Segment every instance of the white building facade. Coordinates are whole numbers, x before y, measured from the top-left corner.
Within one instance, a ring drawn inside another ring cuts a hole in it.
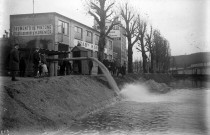
[[[11,36],[16,38],[18,43],[20,44],[22,48],[32,46],[37,46],[37,43],[40,48],[51,50],[60,51],[71,51],[73,47],[77,46],[79,43],[83,47],[91,51],[91,57],[97,58],[98,50],[99,32],[92,28],[74,20],[54,12],[48,13],[25,14],[14,15],[10,15],[10,24]],[[111,58],[113,58],[113,40],[111,37],[107,37],[107,44],[105,50],[105,54]],[[52,72],[52,76],[56,76],[57,74],[58,62],[50,63],[50,68]],[[57,58],[60,56],[50,56],[53,58]],[[71,54],[67,56],[70,58],[73,56]]]

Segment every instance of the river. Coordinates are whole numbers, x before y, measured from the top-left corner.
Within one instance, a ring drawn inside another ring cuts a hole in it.
[[[102,110],[94,114],[90,115],[86,118],[76,122],[69,128],[58,133],[65,135],[69,134],[80,135],[132,135],[160,135],[164,134],[175,135],[207,135],[208,133],[207,125],[209,125],[207,114],[208,111],[209,113],[207,97],[210,93],[210,89],[208,88],[206,84],[201,86],[194,86],[195,83],[190,80],[180,80],[175,82],[171,82],[169,85],[174,88],[170,92],[163,94],[158,94],[150,93],[147,88],[139,84],[128,84],[122,89],[120,94],[124,97],[121,101]],[[188,85],[184,84],[187,83]]]

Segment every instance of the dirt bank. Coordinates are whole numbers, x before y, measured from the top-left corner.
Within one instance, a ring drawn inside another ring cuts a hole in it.
[[[64,127],[69,125],[75,120],[80,118],[86,115],[91,112],[101,108],[109,104],[115,100],[115,92],[103,84],[93,77],[87,76],[75,76],[71,76],[59,77],[47,78],[35,79],[31,79],[27,80],[26,78],[17,82],[3,83],[3,86],[1,90],[1,116],[3,121],[1,121],[1,130],[15,130],[19,131],[24,130],[34,130],[51,129],[56,129]]]

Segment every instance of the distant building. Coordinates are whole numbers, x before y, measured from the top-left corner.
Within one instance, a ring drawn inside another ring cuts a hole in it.
[[[94,29],[74,20],[54,12],[49,13],[24,14],[14,15],[10,15],[10,24],[11,36],[16,37],[21,45],[22,48],[28,48],[37,46],[44,49],[59,51],[71,51],[73,47],[79,45],[91,51],[91,57],[97,57],[98,53],[99,32]],[[111,58],[113,58],[113,40],[111,37],[107,37],[107,43],[105,51],[105,54]],[[57,73],[58,63],[57,62],[53,63],[50,63],[51,75],[56,77]],[[58,58],[62,57],[57,55],[55,56],[49,56],[52,58]],[[68,57],[72,57],[71,53]]]
[[[126,37],[124,36],[125,32],[125,31],[121,26],[120,28],[121,23],[119,21],[119,25],[115,25],[111,31],[110,30],[109,36],[113,38],[113,57],[118,63],[118,64],[122,65],[125,61],[127,65],[127,56],[126,41]],[[98,25],[96,21],[94,19],[94,28],[99,31],[100,30]],[[107,20],[106,21],[106,27],[107,31],[108,29],[111,24],[111,22]],[[108,59],[110,58],[108,57],[107,57]]]
[[[202,52],[198,53],[194,53],[189,55],[186,55],[172,56],[171,61],[170,72],[173,74],[177,74],[194,75],[210,75],[210,52]]]

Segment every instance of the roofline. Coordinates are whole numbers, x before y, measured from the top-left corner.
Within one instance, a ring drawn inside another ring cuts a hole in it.
[[[206,51],[199,51],[201,52],[197,52],[189,54],[176,55],[171,56],[171,57],[184,56],[188,56],[196,54],[204,54],[205,53],[210,54],[210,52]]]
[[[63,15],[56,12],[46,12],[42,13],[36,13],[32,14],[34,13],[26,14],[14,14],[9,16],[19,16],[32,15],[37,15],[41,14],[39,15],[44,14],[51,14],[60,16],[65,18],[69,20],[79,24],[92,30],[93,31],[98,32],[96,33],[100,33],[100,32],[96,30],[91,27],[77,21]],[[113,38],[109,36],[106,36],[109,38],[113,40]]]

